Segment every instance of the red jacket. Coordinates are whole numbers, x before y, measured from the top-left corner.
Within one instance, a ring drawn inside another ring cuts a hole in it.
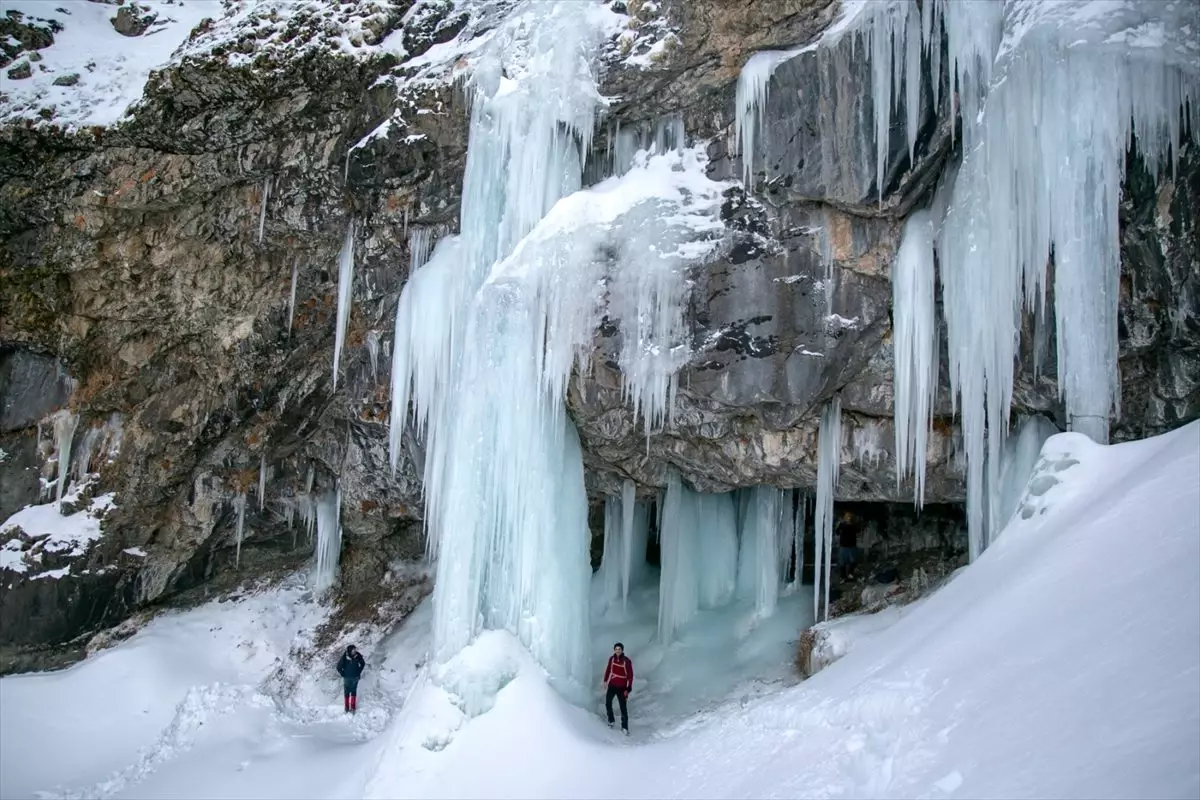
[[[614,655],[609,657],[604,676],[604,682],[611,686],[631,690],[633,686],[634,674],[631,660],[626,655],[619,656]]]

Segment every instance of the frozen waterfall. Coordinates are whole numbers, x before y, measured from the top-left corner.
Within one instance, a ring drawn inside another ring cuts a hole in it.
[[[582,167],[601,103],[591,69],[612,17],[591,3],[533,3],[505,21],[475,58],[468,86],[472,107],[459,236],[444,237],[406,285],[398,305],[392,371],[391,462],[397,466],[408,412],[425,444],[424,477],[429,554],[438,563],[434,603],[434,658],[444,664],[484,628],[507,629],[521,640],[567,695],[582,697],[594,679],[589,661],[587,501],[578,438],[563,403],[568,378],[577,361],[584,370],[593,331],[605,315],[621,328],[625,393],[650,428],[668,418],[676,371],[689,355],[682,315],[687,265],[713,249],[723,231],[718,215],[724,185],[707,179],[701,149],[636,156],[630,172],[580,192]]]
[[[353,247],[354,223],[352,219],[347,228],[338,260],[338,283],[337,308],[332,373],[332,387],[336,390],[338,382],[340,357],[344,345],[346,333],[351,311],[353,292]]]

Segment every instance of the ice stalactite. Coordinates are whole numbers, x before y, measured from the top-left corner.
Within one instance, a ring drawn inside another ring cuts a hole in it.
[[[288,312],[288,331],[289,337],[292,330],[295,313],[295,306],[298,277],[298,262],[293,262],[292,268]]]
[[[621,548],[620,595],[623,609],[626,606],[633,574],[634,557],[644,561],[646,549],[644,533],[639,551],[634,540],[637,511],[636,496],[636,488],[632,480],[625,479],[622,486],[621,501]]]
[[[233,508],[236,515],[235,524],[235,568],[240,567],[240,553],[244,535],[245,514],[246,510],[247,498],[245,492],[240,492],[233,498]]]
[[[663,507],[660,551],[661,569],[658,620],[658,641],[663,644],[669,644],[678,629],[694,617],[699,607],[699,593],[695,575],[694,559],[699,555],[692,539],[694,531],[683,519],[684,506],[682,485],[678,475],[673,473],[669,478]]]
[[[378,331],[372,329],[367,332],[365,339],[365,344],[367,348],[371,366],[373,380],[378,381],[378,365],[380,350],[380,336]]]
[[[608,175],[622,176],[634,167],[636,153],[642,150],[656,154],[662,154],[685,146],[685,134],[682,119],[677,115],[664,118],[651,125],[614,125],[609,136],[608,160]]]
[[[258,244],[262,244],[264,236],[268,205],[270,193],[272,186],[272,180],[270,176],[265,176],[261,195],[260,210],[260,216],[258,228]]]
[[[1200,66],[1193,35],[1200,26],[1200,7],[1196,3],[970,2],[935,1],[917,6],[911,3],[874,4],[859,33],[870,35],[879,170],[885,167],[891,112],[904,72],[909,115],[902,123],[912,144],[914,77],[922,52],[928,52],[932,87],[939,87],[941,45],[945,41],[953,98],[961,112],[964,156],[956,173],[946,177],[947,209],[936,240],[946,319],[952,390],[961,415],[968,470],[968,510],[972,559],[986,546],[984,509],[999,490],[1000,451],[1007,435],[1022,314],[1030,311],[1041,324],[1037,340],[1046,341],[1048,264],[1053,260],[1058,385],[1070,428],[1106,443],[1110,418],[1118,414],[1117,323],[1120,252],[1118,205],[1128,152],[1135,147],[1155,176],[1177,155],[1186,130],[1200,130]]]
[[[795,490],[794,513],[792,519],[792,535],[793,573],[788,591],[794,591],[802,585],[804,565],[804,542],[808,519],[808,494],[801,490]]]
[[[352,219],[347,228],[338,261],[338,272],[339,276],[337,302],[337,310],[332,371],[332,388],[336,390],[338,381],[340,358],[344,343],[351,311],[353,292],[353,240],[355,224]]]
[[[708,494],[692,492],[684,488],[684,495],[690,506],[685,517],[695,532],[699,605],[703,609],[719,608],[730,602],[735,594],[737,583],[738,544],[734,501],[731,493]]]
[[[259,510],[261,511],[265,508],[266,490],[267,483],[269,479],[269,470],[265,454],[260,455],[260,468],[257,492],[259,503]]]
[[[61,501],[70,478],[71,470],[71,454],[74,437],[78,422],[78,415],[68,409],[62,409],[53,416],[53,425],[54,443],[57,465],[57,476],[55,490],[55,501]]]
[[[600,571],[600,604],[603,608],[595,609],[601,613],[606,609],[618,603],[622,596],[623,554],[625,546],[623,524],[623,498],[618,496],[607,496],[604,503],[604,537]]]
[[[938,376],[938,331],[936,321],[934,242],[934,223],[929,211],[917,211],[905,222],[900,247],[892,269],[894,331],[893,336],[894,370],[894,417],[896,478],[898,489],[905,477],[912,476],[914,483],[914,502],[918,509],[923,505],[926,457]]]
[[[749,188],[753,183],[755,147],[763,133],[763,114],[765,109],[770,78],[779,65],[799,54],[802,50],[786,51],[760,51],[751,56],[740,72],[735,95],[735,135],[742,158],[743,182]]]
[[[748,499],[742,516],[737,575],[737,588],[739,596],[755,599],[755,616],[761,620],[773,614],[777,602],[781,583],[780,562],[780,539],[784,537],[784,496],[781,490],[768,486],[757,486],[743,492]],[[787,532],[791,534],[790,523]]]
[[[342,531],[340,521],[340,489],[326,493],[315,502],[316,534],[315,556],[313,571],[313,589],[318,593],[327,591],[336,583],[341,547]]]
[[[434,228],[429,226],[414,226],[408,229],[408,241],[410,258],[409,263],[409,273],[410,277],[428,261],[434,242]]]
[[[833,506],[839,477],[841,458],[841,409],[840,396],[835,396],[829,403],[821,417],[818,436],[818,474],[815,507],[814,532],[815,542],[814,565],[814,610],[818,618],[829,618],[829,586],[831,574],[834,519]]]

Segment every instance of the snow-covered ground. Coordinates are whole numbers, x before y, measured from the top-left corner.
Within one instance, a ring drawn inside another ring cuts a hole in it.
[[[109,493],[91,498],[87,504],[81,506],[81,496],[89,484],[85,481],[76,484],[60,499],[49,503],[30,505],[10,516],[0,524],[0,569],[19,573],[36,572],[30,578],[56,578],[66,574],[70,567],[43,570],[43,556],[48,555],[63,558],[74,558],[83,555],[91,544],[100,538],[102,518],[115,504],[115,494]]]
[[[53,109],[52,122],[71,128],[115,123],[140,98],[151,71],[166,64],[194,27],[207,17],[221,17],[221,0],[138,0],[138,4],[158,16],[155,22],[143,36],[127,37],[116,30],[110,20],[119,12],[117,6],[83,0],[4,0],[3,13],[20,12],[23,23],[61,27],[50,46],[37,51],[41,59],[33,62],[28,52],[22,54],[7,68],[0,70],[0,93],[6,98],[0,105],[0,123],[24,119],[39,120],[43,109]],[[8,71],[24,62],[30,62],[31,77],[11,79]],[[73,76],[76,82],[60,86]]]
[[[729,697],[649,736],[619,737],[606,728],[594,709],[564,703],[513,636],[489,632],[433,676],[422,666],[430,621],[426,604],[393,636],[369,650],[359,718],[343,717],[331,665],[286,663],[326,613],[296,585],[158,618],[131,639],[64,672],[0,679],[0,796],[377,797],[836,797],[1123,796],[1190,797],[1200,796],[1200,422],[1169,435],[1105,448],[1073,433],[1051,437],[1014,518],[998,541],[942,589],[876,631],[860,631],[844,657],[799,686],[746,693],[738,683],[712,689]],[[594,627],[597,660],[614,637],[623,638],[640,668],[631,710],[651,713],[654,695],[700,706],[698,685],[717,657],[729,658],[717,671],[735,672],[738,651],[762,637],[761,666],[776,657],[784,637],[739,628],[735,610],[726,625],[702,619],[657,661],[638,611],[650,598],[634,594],[630,619]],[[668,686],[671,674],[693,686]],[[679,707],[661,710],[665,722]]]

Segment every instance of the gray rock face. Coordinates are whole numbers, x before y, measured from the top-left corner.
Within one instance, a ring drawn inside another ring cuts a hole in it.
[[[10,432],[33,426],[53,411],[65,405],[71,393],[71,381],[62,364],[55,358],[34,352],[22,347],[7,347],[0,350],[0,432]]]

